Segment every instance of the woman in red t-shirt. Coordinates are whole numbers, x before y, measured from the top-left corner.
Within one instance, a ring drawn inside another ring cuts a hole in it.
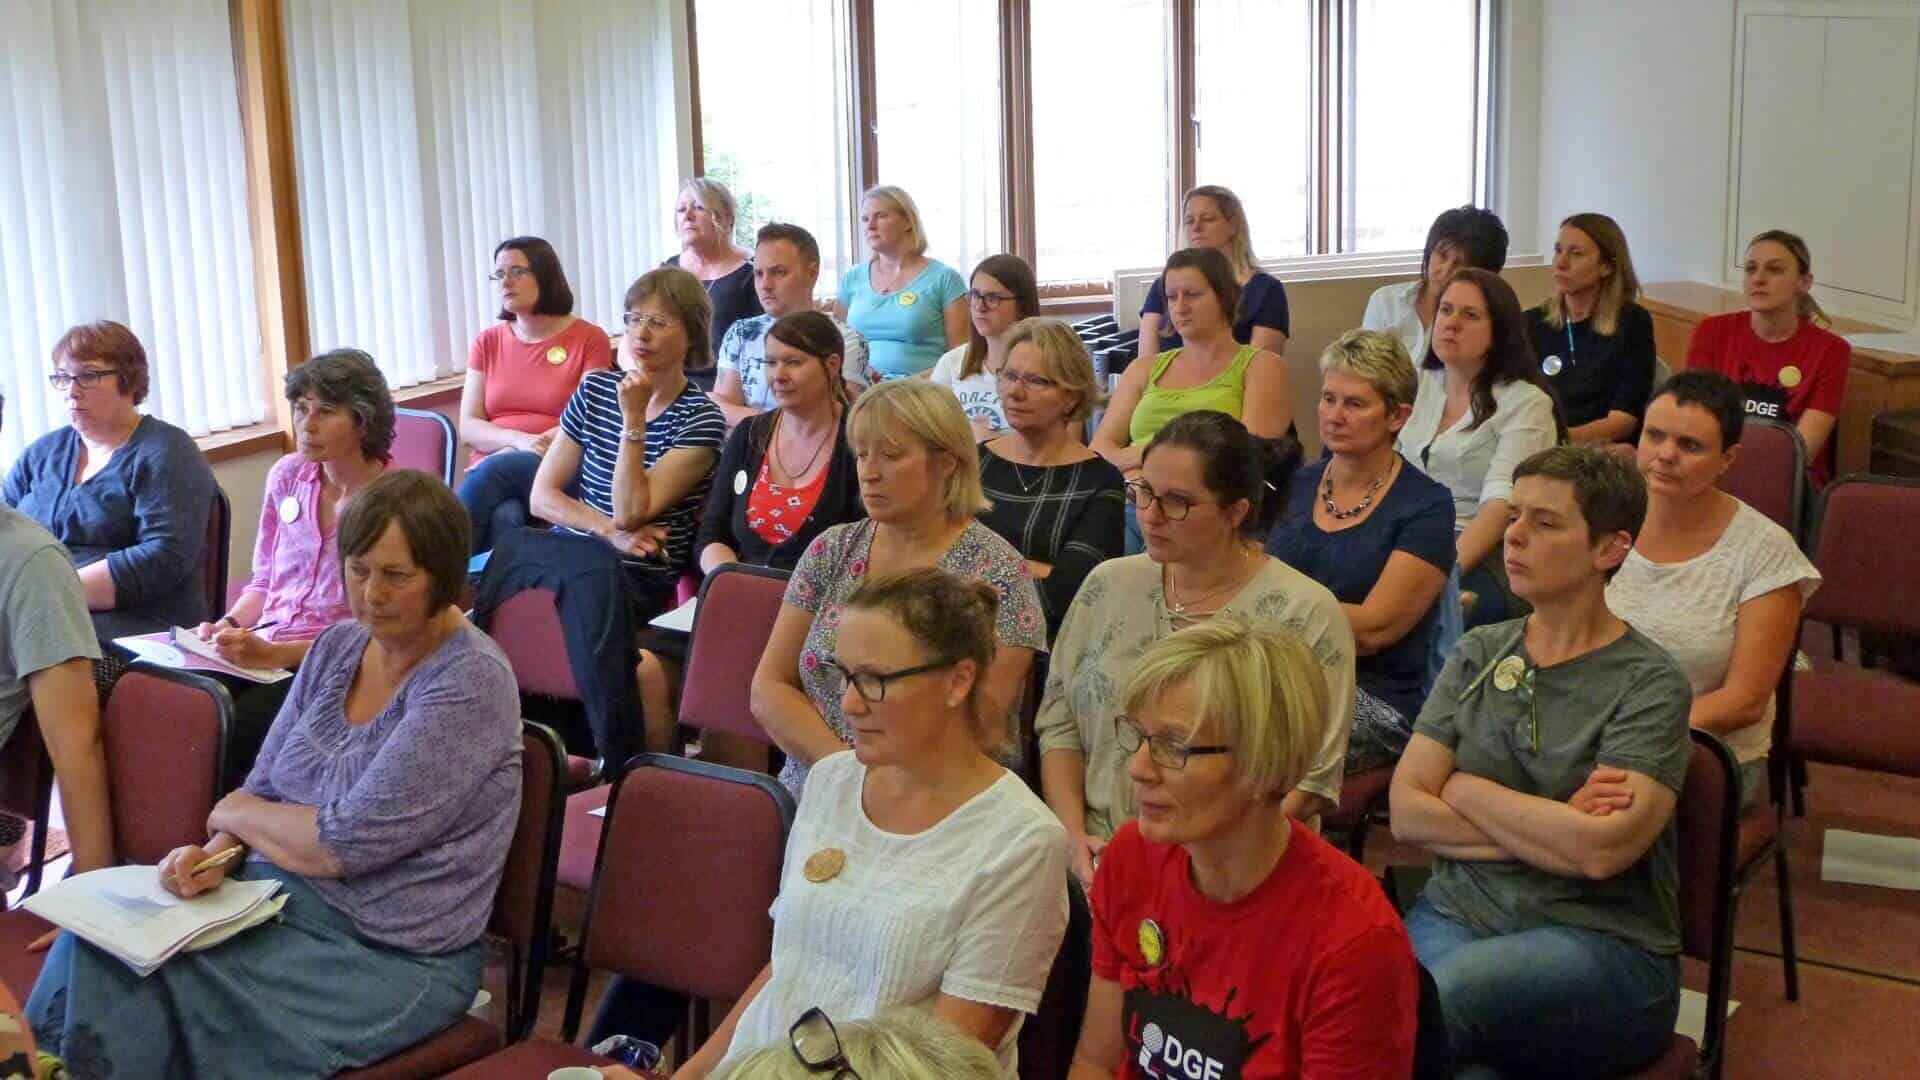
[[[1120,828],[1103,852],[1093,885],[1093,980],[1070,1079],[1406,1077],[1411,1071],[1417,1023],[1418,976],[1406,929],[1366,870],[1284,813],[1281,799],[1309,768],[1329,707],[1320,666],[1299,638],[1277,626],[1224,615],[1159,640],[1139,659],[1115,721],[1121,749],[1132,748],[1128,769],[1139,817]]]
[[[499,289],[502,306],[498,322],[482,331],[472,343],[461,401],[459,435],[473,452],[458,494],[471,515],[474,552],[488,551],[499,533],[527,523],[527,500],[540,460],[559,429],[559,417],[586,372],[612,368],[610,337],[603,329],[573,315],[574,298],[557,255],[549,243],[537,237],[513,237],[497,245],[491,279]]]
[[[1780,230],[1770,230],[1757,235],[1747,247],[1742,284],[1750,310],[1709,317],[1697,325],[1688,348],[1687,366],[1719,371],[1743,387],[1747,414],[1795,424],[1807,445],[1809,479],[1818,489],[1833,472],[1832,438],[1852,357],[1849,343],[1823,326],[1830,321],[1810,292],[1813,282],[1809,249],[1799,236]]]

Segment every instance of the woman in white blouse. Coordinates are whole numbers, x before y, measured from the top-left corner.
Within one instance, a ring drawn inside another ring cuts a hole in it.
[[[1437,216],[1427,234],[1418,277],[1410,281],[1382,286],[1370,296],[1360,327],[1389,334],[1400,340],[1416,364],[1426,355],[1440,292],[1456,270],[1472,266],[1498,274],[1503,269],[1509,246],[1508,234],[1499,217],[1491,211],[1467,205],[1447,210]]]
[[[1817,588],[1821,577],[1784,529],[1750,506],[1715,486],[1736,459],[1744,418],[1744,392],[1724,374],[1689,369],[1668,380],[1649,405],[1638,448],[1638,462],[1650,492],[1647,518],[1634,546],[1607,589],[1608,607],[1670,653],[1688,678],[1693,694],[1690,723],[1724,738],[1740,763],[1743,806],[1755,799],[1771,743],[1775,685],[1791,656],[1803,606]]]
[[[1538,374],[1522,309],[1510,286],[1493,272],[1471,267],[1457,271],[1442,289],[1436,308],[1433,341],[1422,363],[1420,386],[1411,416],[1397,439],[1400,454],[1449,489],[1454,497],[1457,561],[1454,577],[1464,601],[1472,593],[1466,627],[1511,618],[1513,608],[1499,556],[1515,466],[1532,454],[1565,440],[1566,430],[1556,402]],[[1456,608],[1442,595],[1442,631],[1435,637],[1441,659],[1457,636],[1450,621]]]
[[[1068,855],[1065,831],[1023,781],[989,756],[1006,727],[981,690],[994,653],[998,594],[992,586],[931,567],[864,580],[845,602],[829,669],[836,675],[854,749],[828,755],[813,765],[787,846],[770,963],[703,1047],[675,1073],[676,1080],[698,1080],[788,1038],[790,1026],[815,1007],[841,1022],[868,1019],[895,1007],[917,1008],[975,1037],[996,1053],[1001,1077],[1017,1078],[1016,1044],[1023,1015],[1036,1010],[1066,928]]]

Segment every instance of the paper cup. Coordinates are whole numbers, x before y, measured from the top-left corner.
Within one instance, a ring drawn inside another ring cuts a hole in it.
[[[557,1068],[548,1074],[547,1080],[603,1080],[603,1076],[596,1068],[577,1066]]]

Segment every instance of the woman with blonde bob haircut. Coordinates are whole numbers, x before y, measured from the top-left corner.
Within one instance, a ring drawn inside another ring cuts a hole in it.
[[[1616,444],[1627,454],[1652,391],[1656,354],[1651,315],[1637,303],[1640,287],[1623,230],[1611,217],[1589,211],[1564,218],[1554,245],[1554,291],[1543,303],[1527,312],[1529,335],[1543,375],[1554,388],[1565,411],[1570,440],[1577,443]]]
[[[838,1054],[858,1076],[906,1080],[998,1080],[1000,1073],[994,1056],[979,1041],[936,1019],[913,1010],[899,1009],[869,1021],[857,1021],[830,1029],[836,1035]],[[809,1065],[816,1060],[810,1030],[796,1030],[792,1045],[769,1047],[745,1059],[724,1074],[723,1080],[813,1080],[824,1070]],[[836,1041],[820,1040],[833,1049]],[[812,1028],[823,1028],[816,1020]]]
[[[1367,872],[1286,813],[1282,798],[1307,774],[1322,743],[1330,699],[1319,663],[1303,641],[1283,627],[1229,615],[1173,633],[1136,659],[1115,723],[1139,815],[1115,834],[1099,863],[1093,891],[1093,980],[1070,1080],[1131,1074],[1122,1064],[1160,1061],[1166,1075],[1180,1075],[1183,1055],[1200,1048],[1223,1075],[1258,1077],[1325,1075],[1406,1076],[1412,1065],[1418,985],[1411,948],[1400,920]]]
[[[943,353],[969,341],[966,281],[951,267],[927,256],[927,235],[914,200],[903,190],[889,184],[870,188],[862,198],[860,217],[869,258],[849,268],[842,277],[833,314],[867,339],[870,371],[876,382],[930,371]]]
[[[852,737],[839,683],[830,667],[840,632],[840,615],[853,591],[869,578],[926,566],[990,584],[1000,596],[996,622],[999,649],[982,677],[985,714],[1006,721],[1017,704],[1035,653],[1046,647],[1045,622],[1037,592],[1018,552],[974,517],[988,506],[980,484],[977,450],[965,415],[951,392],[923,380],[901,380],[872,387],[851,408],[846,425],[866,520],[833,526],[820,534],[800,557],[752,684],[752,713],[788,757],[780,778],[798,795],[812,763],[846,746]]]

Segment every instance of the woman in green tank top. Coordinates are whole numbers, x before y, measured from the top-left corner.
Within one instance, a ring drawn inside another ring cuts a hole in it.
[[[1294,414],[1285,365],[1279,355],[1234,341],[1231,329],[1241,290],[1224,255],[1213,249],[1188,248],[1174,253],[1167,262],[1164,275],[1169,317],[1185,344],[1142,363],[1141,357],[1127,367],[1090,446],[1131,480],[1137,475],[1145,446],[1160,429],[1177,416],[1199,409],[1219,410],[1235,418],[1257,437],[1276,439],[1288,432]],[[1130,554],[1140,549],[1137,526],[1129,508],[1126,548]]]

